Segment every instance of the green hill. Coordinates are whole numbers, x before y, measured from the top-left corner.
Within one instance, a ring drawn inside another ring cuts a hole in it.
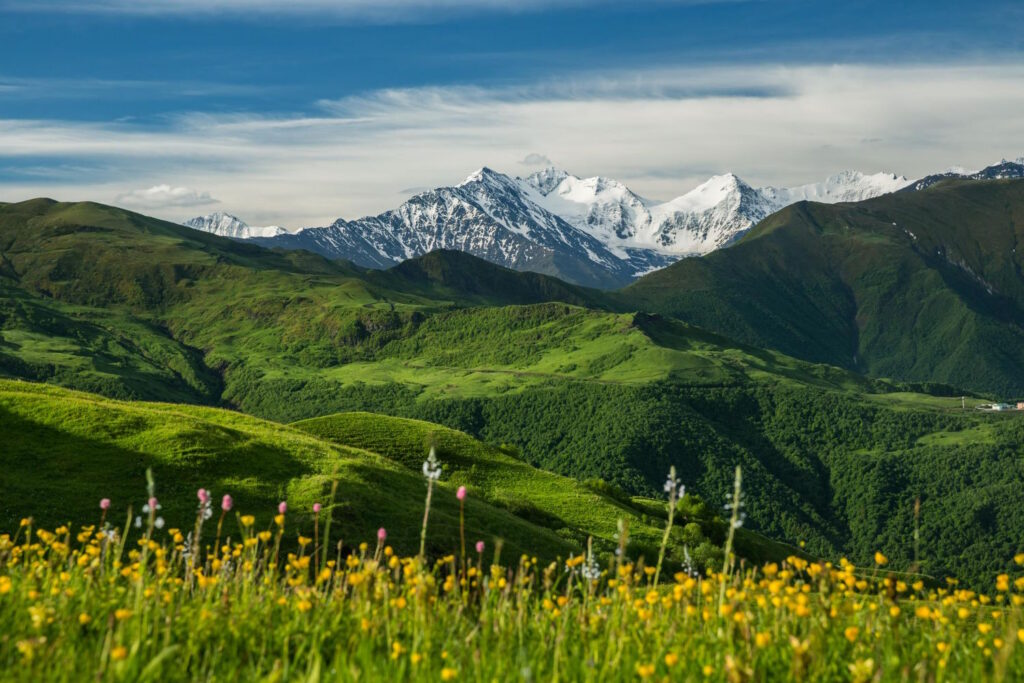
[[[374,538],[379,525],[389,529],[389,541],[404,553],[417,552],[426,486],[419,469],[427,451],[434,445],[445,471],[432,507],[428,547],[439,556],[458,547],[458,506],[453,492],[461,484],[470,490],[466,511],[469,540],[503,538],[508,553],[539,555],[549,560],[582,552],[591,536],[602,555],[614,551],[618,519],[630,523],[631,552],[655,560],[665,518],[664,501],[611,497],[582,483],[540,470],[458,432],[436,425],[363,413],[338,415],[307,421],[290,427],[219,409],[169,404],[124,402],[32,383],[0,380],[0,425],[6,437],[0,461],[0,524],[13,529],[22,516],[33,515],[37,523],[51,527],[64,522],[89,523],[97,519],[99,498],[110,497],[116,511],[140,507],[145,500],[146,469],[152,469],[167,525],[187,529],[195,523],[195,489],[206,486],[216,494],[231,492],[241,512],[256,514],[259,526],[268,525],[279,500],[289,500],[290,516],[306,534],[311,532],[312,502],[327,502],[333,480],[339,483],[333,517],[335,537],[353,544]],[[689,542],[696,558],[720,558],[710,540],[723,541],[724,524],[694,500],[690,505],[699,514],[681,518],[670,547],[670,556],[680,560],[683,546]],[[795,551],[745,531],[738,542],[738,552],[755,561],[778,560]],[[684,534],[684,524],[696,524]]]
[[[792,356],[852,369],[863,374],[913,381],[944,383],[1007,396],[1024,395],[1024,283],[1021,273],[1024,256],[1016,251],[1024,226],[1024,181],[947,182],[921,192],[898,193],[859,203],[831,205],[799,203],[767,218],[734,246],[698,259],[687,259],[645,277],[621,293],[620,306],[673,316],[759,347],[774,348]]]

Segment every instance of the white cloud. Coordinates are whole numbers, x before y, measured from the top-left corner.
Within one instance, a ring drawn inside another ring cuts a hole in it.
[[[529,153],[518,163],[528,166],[540,166],[549,167],[554,165],[552,161],[545,155],[538,153]]]
[[[208,192],[203,192],[186,187],[174,187],[166,184],[162,184],[143,189],[139,189],[117,196],[117,202],[126,206],[147,209],[164,209],[172,207],[194,207],[211,205],[219,202]]]
[[[684,193],[714,173],[733,171],[752,183],[782,185],[809,182],[846,168],[871,172],[885,170],[917,177],[956,164],[975,168],[1023,152],[1024,119],[1014,114],[1024,109],[1024,65],[850,66],[771,66],[649,70],[564,78],[521,86],[496,88],[462,87],[391,90],[322,103],[316,115],[286,117],[194,114],[180,118],[162,130],[119,124],[0,120],[0,158],[9,169],[22,157],[38,169],[42,157],[64,164],[101,166],[105,173],[46,182],[37,178],[0,184],[0,201],[41,195],[119,202],[131,188],[163,184],[168,177],[209,191],[251,224],[324,225],[340,216],[351,218],[395,207],[408,196],[403,190],[456,183],[482,164],[513,173],[522,172],[522,161],[539,149],[575,174],[617,177],[642,195],[665,199]],[[154,205],[154,214],[177,219],[178,212]]]

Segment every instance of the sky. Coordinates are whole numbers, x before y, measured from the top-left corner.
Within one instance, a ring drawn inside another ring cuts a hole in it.
[[[947,1],[671,0],[208,0],[0,0],[0,202],[47,196],[66,201],[97,200],[176,221],[219,210],[235,214],[253,225],[313,226],[385,211],[424,189],[457,183],[482,166],[522,176],[552,164],[578,175],[615,177],[645,197],[664,200],[683,194],[716,173],[733,172],[755,186],[805,184],[845,169],[919,176],[956,166],[977,168],[1024,153],[1024,3],[1014,0]]]

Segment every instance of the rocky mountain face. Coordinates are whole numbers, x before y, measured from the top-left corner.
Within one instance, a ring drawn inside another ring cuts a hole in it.
[[[676,257],[641,248],[612,248],[593,235],[576,227],[536,203],[536,195],[520,180],[483,167],[457,186],[440,188],[419,194],[395,209],[376,216],[350,221],[340,219],[327,228],[309,228],[292,234],[257,240],[268,246],[311,250],[330,258],[344,258],[366,267],[383,268],[437,249],[459,250],[511,268],[554,275],[579,284],[604,288],[622,286],[643,273],[668,265]]]

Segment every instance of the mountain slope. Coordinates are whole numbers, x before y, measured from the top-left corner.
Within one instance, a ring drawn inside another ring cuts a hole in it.
[[[368,280],[393,290],[412,292],[438,300],[452,300],[463,304],[493,305],[524,304],[557,301],[584,306],[602,306],[604,299],[602,292],[573,285],[553,277],[531,272],[519,272],[496,265],[460,251],[452,250],[440,250],[410,259],[383,271],[371,270],[363,276]]]
[[[948,182],[922,192],[899,193],[852,205],[797,204],[772,215],[731,249],[684,261],[646,277],[621,293],[621,305],[669,314],[743,341],[814,361],[830,363],[872,375],[920,381],[935,381],[1009,395],[1024,395],[1024,281],[1017,246],[1024,224],[1024,181]]]

